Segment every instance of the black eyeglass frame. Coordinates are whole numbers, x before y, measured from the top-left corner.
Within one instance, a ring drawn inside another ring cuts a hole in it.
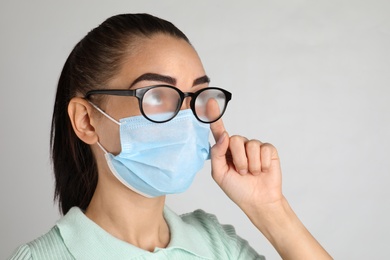
[[[195,92],[183,92],[179,89],[173,86],[167,85],[154,85],[146,87],[137,89],[100,89],[88,91],[84,97],[85,99],[89,99],[90,96],[97,94],[111,95],[122,96],[133,96],[138,99],[139,107],[142,115],[147,119],[155,123],[164,123],[169,121],[173,119],[178,113],[186,97],[191,97],[190,103],[190,107],[194,115],[199,122],[210,124],[220,119],[223,115],[227,107],[228,103],[232,99],[232,94],[228,91],[224,89],[216,87],[210,87],[204,88]],[[143,98],[146,92],[152,89],[159,87],[165,87],[173,89],[178,92],[181,101],[178,105],[175,112],[172,117],[166,120],[162,121],[155,121],[150,118],[145,114],[142,106]],[[206,121],[202,120],[197,116],[195,108],[195,103],[196,99],[200,94],[207,90],[218,90],[222,92],[225,96],[225,103],[222,112],[221,110],[220,116],[215,119],[211,121]]]

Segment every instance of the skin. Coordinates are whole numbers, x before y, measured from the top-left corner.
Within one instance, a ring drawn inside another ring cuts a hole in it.
[[[276,149],[272,145],[240,136],[229,136],[221,119],[211,125],[211,130],[216,142],[211,151],[212,177],[225,193],[242,209],[259,231],[263,233],[276,249],[283,259],[332,259],[312,236],[295,215],[282,193],[280,160]],[[155,247],[165,248],[169,243],[169,228],[163,217],[165,196],[150,199],[142,196],[128,189],[113,176],[106,163],[104,153],[97,144],[98,141],[108,151],[114,154],[120,153],[119,126],[100,114],[84,98],[76,97],[70,101],[68,111],[75,132],[80,139],[90,145],[97,161],[99,177],[97,187],[90,204],[84,214],[115,237],[149,251],[153,251]],[[126,57],[121,70],[109,83],[107,88],[135,89],[157,84],[169,84],[178,88],[184,92],[193,92],[208,86],[204,76],[206,75],[202,64],[194,48],[183,40],[160,34],[147,39],[140,39],[140,47]],[[106,96],[103,103],[99,105],[105,112],[117,120],[122,118],[140,114],[137,99],[130,97]],[[146,73],[152,73],[165,76],[160,78],[152,77],[139,78]],[[188,102],[184,102],[182,109],[188,108]]]

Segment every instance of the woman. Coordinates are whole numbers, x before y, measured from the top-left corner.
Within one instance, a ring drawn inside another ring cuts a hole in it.
[[[76,45],[66,62],[59,80],[52,122],[51,146],[56,184],[55,194],[64,217],[45,235],[19,248],[11,259],[263,259],[242,239],[236,235],[232,227],[219,225],[215,217],[200,210],[179,217],[165,206],[165,195],[185,191],[205,161],[211,157],[212,176],[225,193],[243,210],[259,231],[263,233],[284,259],[329,259],[330,257],[305,228],[291,209],[282,193],[281,184],[281,173],[277,151],[272,145],[240,136],[229,136],[225,129],[221,118],[231,97],[227,90],[209,87],[209,79],[196,52],[185,35],[171,23],[146,14],[126,14],[112,17],[93,30]],[[210,149],[208,137],[211,131],[216,142]]]

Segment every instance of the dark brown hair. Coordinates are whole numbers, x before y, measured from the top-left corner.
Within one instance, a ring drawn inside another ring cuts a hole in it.
[[[71,99],[76,96],[84,96],[87,91],[96,88],[104,88],[105,84],[119,71],[123,59],[131,51],[131,47],[137,45],[137,39],[144,37],[150,37],[156,34],[161,33],[189,41],[183,33],[171,23],[162,19],[146,14],[121,14],[109,18],[99,26],[88,33],[73,49],[66,61],[59,79],[53,112],[50,141],[52,162],[55,178],[55,190],[54,199],[58,201],[59,207],[62,214],[66,214],[71,207],[76,206],[84,210],[88,207],[96,187],[98,178],[97,165],[90,146],[81,141],[74,132],[67,111],[68,105]]]

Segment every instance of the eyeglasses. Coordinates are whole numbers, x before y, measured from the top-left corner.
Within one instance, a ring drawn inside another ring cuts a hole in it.
[[[115,89],[108,89],[92,90],[86,93],[85,98],[88,99],[93,95],[100,94],[106,95],[129,96],[133,96],[138,99],[139,107],[142,114],[146,119],[156,123],[164,123],[174,118],[180,110],[186,97],[191,97],[190,103],[190,107],[194,115],[200,122],[207,123],[212,123],[221,118],[225,111],[228,103],[231,100],[232,94],[224,89],[213,87],[204,88],[195,92],[183,92],[175,87],[167,85],[157,85],[133,90]]]

